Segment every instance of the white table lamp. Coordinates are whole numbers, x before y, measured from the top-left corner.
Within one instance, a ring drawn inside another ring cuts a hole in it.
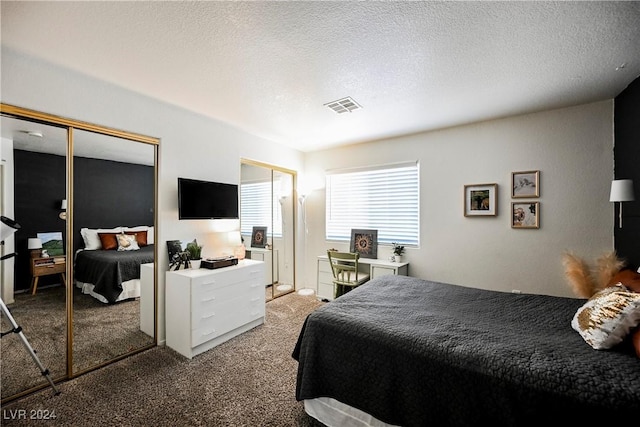
[[[619,228],[622,228],[622,202],[633,201],[635,200],[633,182],[631,179],[623,179],[619,180],[613,180],[611,184],[610,198],[610,202],[620,202],[619,213]]]
[[[28,241],[28,248],[31,252],[31,256],[35,258],[41,256],[42,242],[40,238],[29,238]]]

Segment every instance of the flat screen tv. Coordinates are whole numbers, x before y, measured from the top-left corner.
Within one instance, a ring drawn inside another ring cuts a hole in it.
[[[179,216],[179,220],[198,219],[226,219],[230,218],[237,219],[239,215],[238,190],[238,185],[234,184],[222,183],[183,178],[178,178],[178,194]]]

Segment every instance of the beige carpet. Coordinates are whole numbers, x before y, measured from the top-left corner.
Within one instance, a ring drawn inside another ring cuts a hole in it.
[[[139,300],[129,300],[114,304],[104,304],[74,288],[74,372],[80,372],[109,360],[152,343],[153,339],[139,330]],[[35,296],[28,293],[16,294],[14,303],[7,306],[15,321],[23,329],[23,334],[45,368],[49,370],[52,378],[64,377],[66,372],[66,320],[65,287],[60,286],[40,289]],[[15,332],[4,336],[0,344],[1,356],[0,360],[2,399],[46,382],[19,336]],[[11,330],[12,326],[6,317],[2,315],[1,326],[3,332]]]
[[[299,332],[306,315],[323,304],[313,296],[303,296],[293,293],[267,302],[266,323],[190,360],[166,347],[157,347],[59,385],[61,393],[55,397],[49,388],[3,406],[3,425],[96,426],[315,426],[321,425],[305,414],[302,403],[295,401],[295,390],[297,363],[291,356]],[[29,411],[44,410],[55,414],[55,420],[39,421],[8,419],[20,409]]]

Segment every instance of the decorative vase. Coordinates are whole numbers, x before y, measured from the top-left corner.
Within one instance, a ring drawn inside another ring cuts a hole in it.
[[[394,262],[401,263],[402,261],[402,257],[403,259],[402,255],[394,255]]]
[[[201,265],[201,259],[196,259],[198,260],[190,260],[191,268],[194,269],[199,269]]]

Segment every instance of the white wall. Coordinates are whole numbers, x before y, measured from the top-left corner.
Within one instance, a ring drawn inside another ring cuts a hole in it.
[[[303,156],[300,152],[248,134],[222,122],[163,103],[150,98],[25,55],[19,54],[3,46],[2,50],[1,101],[5,103],[70,118],[160,138],[159,159],[159,206],[158,243],[159,339],[164,340],[164,273],[168,267],[168,256],[165,249],[167,240],[191,240],[195,238],[204,243],[203,256],[210,256],[207,250],[216,245],[208,239],[214,229],[237,228],[237,221],[179,221],[177,209],[177,177],[184,177],[234,183],[240,183],[240,158],[254,159],[292,170],[300,170],[303,163]]]
[[[406,257],[410,264],[409,275],[432,280],[503,291],[519,290],[526,292],[565,296],[573,296],[564,279],[561,255],[566,249],[592,259],[613,248],[613,205],[608,201],[610,182],[613,176],[613,100],[574,107],[513,117],[313,153],[306,155],[305,179],[314,183],[323,183],[325,170],[418,160],[420,164],[421,196],[421,243],[419,249],[407,248]],[[511,171],[540,170],[540,229],[514,229],[510,227]],[[314,283],[316,267],[314,256],[322,254],[330,247],[347,249],[349,245],[324,240],[325,218],[324,188],[313,192],[307,197],[308,255],[304,269],[306,283]],[[498,217],[463,217],[463,185],[498,183]],[[391,256],[390,246],[379,247],[378,258]]]
[[[5,138],[0,138],[0,194],[2,198],[0,201],[0,214],[9,218],[15,220],[14,211],[14,163],[11,154],[13,150],[13,141]],[[14,296],[15,258],[11,258],[4,261],[0,262],[0,296],[6,305],[14,302]],[[15,252],[15,233],[5,240],[0,254],[6,254]]]

